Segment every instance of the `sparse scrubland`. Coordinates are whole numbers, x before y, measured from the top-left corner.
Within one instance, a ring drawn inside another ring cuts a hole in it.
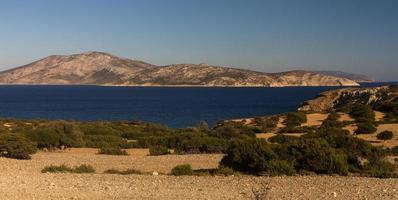
[[[321,114],[326,116],[316,121],[309,116],[316,116],[306,112],[293,112],[272,116],[258,117],[254,119],[222,121],[212,128],[202,121],[195,127],[177,129],[151,123],[120,121],[113,122],[105,121],[90,122],[0,119],[0,156],[17,159],[30,159],[39,149],[41,157],[50,156],[51,152],[66,152],[71,148],[97,148],[93,155],[128,160],[136,156],[129,153],[131,149],[146,149],[147,153],[142,155],[158,162],[167,163],[171,160],[181,158],[187,154],[204,156],[221,155],[212,167],[198,167],[184,160],[168,164],[167,170],[158,171],[148,166],[140,166],[118,167],[117,160],[112,163],[115,167],[107,165],[108,168],[98,170],[99,163],[93,165],[88,158],[83,165],[80,161],[70,165],[54,162],[41,167],[41,173],[92,173],[99,176],[109,176],[113,174],[143,176],[153,175],[196,176],[215,176],[219,177],[235,175],[243,177],[321,175],[359,176],[383,178],[397,178],[397,164],[398,146],[385,146],[397,140],[397,130],[379,129],[385,125],[398,123],[398,106],[397,99],[391,100],[387,94],[383,98],[368,104],[347,98],[345,104],[343,100],[333,109]],[[376,117],[375,112],[383,113],[383,117]],[[259,135],[270,135],[270,137],[258,138]],[[362,94],[360,98],[365,98],[366,94]]]

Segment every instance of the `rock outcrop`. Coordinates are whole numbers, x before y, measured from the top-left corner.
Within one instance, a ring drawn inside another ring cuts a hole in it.
[[[314,99],[305,102],[297,109],[300,111],[317,112],[321,112],[328,111],[334,109],[340,109],[347,106],[357,103],[372,105],[378,102],[383,101],[398,101],[398,91],[397,86],[382,86],[380,87],[373,87],[357,88],[359,87],[351,88],[346,88],[328,91],[322,93]]]

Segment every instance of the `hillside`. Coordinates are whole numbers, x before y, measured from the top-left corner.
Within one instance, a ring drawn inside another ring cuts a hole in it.
[[[345,78],[353,80],[357,82],[373,82],[376,80],[373,78],[365,75],[359,74],[355,74],[339,71],[316,71],[314,72],[322,74],[324,75],[328,75],[332,76]]]
[[[87,52],[85,53],[66,56],[58,55],[50,56],[41,60],[19,67],[5,71],[0,72],[0,84],[79,84],[102,85],[139,86],[228,86],[236,87],[241,86],[277,87],[294,86],[355,86],[359,84],[354,81],[346,78],[320,74],[308,71],[294,71],[279,73],[266,73],[234,68],[214,66],[205,64],[177,64],[165,66],[157,66],[140,61],[121,58],[106,53],[98,52]]]
[[[328,91],[322,93],[317,97],[313,99],[309,100],[305,102],[299,107],[298,111],[322,112],[327,111],[331,109],[336,109],[340,110],[350,106],[356,103],[364,104],[374,106],[383,102],[398,102],[398,90],[397,86],[392,85],[392,86],[371,87],[359,88],[345,88],[336,90]]]

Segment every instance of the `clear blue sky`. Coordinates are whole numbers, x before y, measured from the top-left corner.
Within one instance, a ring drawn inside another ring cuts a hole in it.
[[[45,0],[0,0],[0,70],[18,66],[52,54],[70,54],[93,50],[108,52],[119,56],[143,60],[154,64],[163,65],[175,63],[206,63],[229,66],[234,66],[268,72],[273,72],[297,69],[320,70],[341,70],[372,75],[381,80],[398,80],[398,0],[278,0],[272,1],[260,0]]]

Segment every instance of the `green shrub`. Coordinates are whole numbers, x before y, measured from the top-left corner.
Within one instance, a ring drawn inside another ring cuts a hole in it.
[[[113,146],[119,146],[120,148],[127,147],[128,147],[127,141],[120,137],[121,136],[107,135],[85,135],[84,138],[86,145],[86,147],[95,148],[99,148]]]
[[[378,134],[377,135],[377,139],[382,140],[391,140],[393,137],[394,136],[392,132],[390,131],[384,131]]]
[[[328,120],[324,120],[322,123],[321,128],[343,128],[345,126],[344,123],[340,121],[336,121],[327,119]]]
[[[68,147],[83,147],[85,144],[83,137],[84,137],[84,134],[80,131],[75,123],[63,121],[53,121],[55,122],[50,122],[47,126],[46,124],[44,128],[60,136],[59,143],[59,145],[62,145]]]
[[[233,169],[229,167],[219,166],[221,167],[217,168],[215,174],[218,175],[222,175],[227,176],[234,175],[235,173]]]
[[[60,145],[61,137],[62,136],[53,130],[48,128],[40,128],[30,131],[26,134],[25,134],[27,138],[28,138],[32,141],[36,142],[38,148],[52,148],[59,147]]]
[[[356,104],[351,107],[350,115],[357,121],[362,121],[358,119],[366,119],[372,121],[372,122],[375,121],[375,115],[373,110],[371,106],[362,104]]]
[[[313,131],[315,130],[313,129],[315,128],[306,126],[300,127],[302,126],[298,127],[286,126],[288,127],[284,127],[279,130],[278,133],[307,133]]]
[[[79,166],[78,166],[74,168],[73,168],[72,172],[75,173],[95,173],[95,170],[91,165],[83,164]]]
[[[228,145],[228,143],[226,139],[222,139],[213,137],[191,137],[193,138],[183,139],[181,140],[174,145],[176,153],[181,154],[188,154],[207,153],[221,153],[225,151]]]
[[[31,154],[35,153],[37,151],[36,146],[36,144],[28,140],[24,137],[22,135],[12,134],[3,134],[1,135],[0,136],[0,156],[3,156],[8,158],[23,159],[29,159],[31,158]]]
[[[273,136],[268,139],[268,141],[272,143],[276,143],[280,144],[289,143],[293,141],[298,139],[298,138],[294,136],[290,136],[281,134],[276,134],[278,135]]]
[[[128,152],[127,151],[120,148],[120,147],[115,146],[113,147],[103,147],[99,149],[98,154],[115,155],[128,155]]]
[[[163,146],[151,146],[149,149],[150,155],[153,156],[163,155],[170,154],[170,152],[168,148]]]
[[[391,149],[391,153],[395,156],[398,156],[398,146],[396,146]]]
[[[264,131],[266,132],[270,130],[271,129],[276,128],[279,120],[279,117],[273,116],[275,117],[258,117],[254,118],[253,123],[254,124],[259,127]]]
[[[379,161],[370,162],[366,163],[364,167],[364,169],[362,173],[364,175],[372,177],[385,178],[389,178],[396,177],[397,175],[395,172],[395,167],[392,163],[385,161],[377,160]]]
[[[73,170],[73,169],[64,164],[57,166],[56,165],[52,165],[44,167],[41,171],[43,173],[63,173],[72,172]]]
[[[307,117],[305,113],[301,112],[291,112],[286,115],[286,120],[285,118],[284,124],[289,127],[292,127],[299,126],[303,123],[306,123],[307,121]]]
[[[250,137],[255,138],[256,133],[262,132],[258,128],[245,125],[243,123],[235,122],[226,122],[222,124],[222,125],[215,128],[216,137],[229,139],[234,138],[239,138]]]
[[[186,164],[184,165],[178,165],[174,167],[171,171],[171,174],[175,176],[192,175],[193,175],[193,170],[191,166],[192,165]]]
[[[337,121],[340,117],[340,115],[338,113],[334,112],[330,112],[326,120],[331,121]]]
[[[219,168],[213,169],[198,169],[193,171],[193,175],[198,176],[228,176],[233,175],[236,173],[232,169],[228,167],[220,166]]]
[[[321,138],[302,138],[295,143],[291,145],[290,149],[292,157],[296,158],[296,169],[301,170],[311,171],[320,174],[333,174],[348,175],[348,164],[346,155],[340,152],[336,152],[328,143],[327,141]]]
[[[221,165],[232,168],[233,170],[253,174],[264,174],[275,175],[284,174],[289,175],[294,174],[294,169],[293,165],[287,161],[282,160],[278,160],[278,156],[271,148],[269,144],[262,140],[251,140],[247,141],[237,140],[238,141],[233,141],[227,150],[225,155],[221,161]]]
[[[357,134],[369,134],[373,133],[377,131],[377,128],[373,125],[375,124],[369,123],[364,123],[362,122],[357,124],[357,128],[355,132]]]
[[[277,176],[282,175],[286,175],[290,176],[296,174],[296,171],[294,166],[294,162],[292,162],[284,160],[273,159],[266,163],[266,170],[259,173],[262,175]]]
[[[52,165],[44,167],[41,171],[43,173],[94,173],[95,171],[95,170],[91,165],[83,164],[79,166],[72,168],[64,164],[57,166],[56,165]]]
[[[111,174],[129,175],[132,174],[141,174],[143,173],[139,171],[134,169],[129,169],[121,171],[116,169],[110,169],[105,171],[104,172],[104,173]]]

